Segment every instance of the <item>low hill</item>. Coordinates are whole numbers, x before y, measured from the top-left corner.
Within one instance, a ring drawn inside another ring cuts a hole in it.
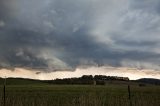
[[[136,82],[145,83],[157,85],[160,85],[160,79],[147,78],[144,78],[136,80]]]
[[[47,83],[41,80],[25,79],[26,78],[7,78],[6,84],[9,85],[30,85],[34,84],[32,85],[37,84],[47,84]],[[3,85],[4,83],[4,79],[2,78],[0,78],[0,85]]]
[[[37,80],[33,79],[19,78],[7,78],[6,84],[9,85],[39,85],[56,84],[83,84],[90,85],[94,84],[95,80],[96,82],[96,84],[99,85],[109,84],[113,84],[117,85],[122,84],[128,85],[129,84],[134,85],[145,84],[160,85],[160,81],[159,79],[145,78],[140,79],[136,80],[127,80],[129,79],[125,80],[121,78],[123,77],[117,77],[115,78],[119,78],[115,80],[114,77],[99,77],[101,76],[96,77],[86,76],[81,76],[83,77],[75,78],[69,78],[63,79],[47,80]],[[2,78],[0,78],[0,85],[3,85],[4,83],[4,79]]]

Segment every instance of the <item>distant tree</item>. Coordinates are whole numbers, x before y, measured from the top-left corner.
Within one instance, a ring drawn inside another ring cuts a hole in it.
[[[81,78],[85,80],[93,80],[93,76],[91,75],[83,75]]]

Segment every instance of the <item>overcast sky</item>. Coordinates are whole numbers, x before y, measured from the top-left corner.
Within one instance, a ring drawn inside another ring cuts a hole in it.
[[[97,67],[106,66],[118,68],[120,67],[135,68],[141,70],[143,69],[156,71],[160,75],[160,14],[160,0],[0,0],[0,65],[1,69],[13,70],[16,68],[20,68],[32,70],[38,70],[43,72],[66,71],[75,71],[79,67]]]

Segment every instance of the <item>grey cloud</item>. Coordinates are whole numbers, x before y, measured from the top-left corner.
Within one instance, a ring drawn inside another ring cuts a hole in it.
[[[151,0],[153,1],[149,0],[132,0],[130,4],[131,8],[136,9],[143,9],[145,11],[151,12],[156,14],[157,12],[159,15],[160,11],[159,8],[160,10],[160,1],[158,0]]]
[[[27,1],[23,0],[13,0],[15,4],[11,8],[7,8],[10,3],[6,2],[7,6],[3,5],[4,0],[0,0],[0,21],[6,23],[0,29],[0,49],[1,47],[0,56],[0,64],[1,68],[13,68],[20,67],[51,71],[62,70],[73,70],[77,67],[81,65],[108,65],[116,67],[120,67],[126,65],[130,67],[132,65],[124,63],[124,60],[136,65],[132,66],[138,67],[136,64],[137,60],[143,68],[155,68],[144,65],[147,60],[147,64],[154,64],[158,67],[160,55],[159,53],[154,51],[153,48],[158,48],[160,39],[157,35],[159,34],[160,30],[160,24],[156,22],[160,20],[158,12],[153,14],[148,11],[148,9],[154,11],[158,8],[157,0],[149,1],[142,1],[140,2],[137,0],[126,2],[129,3],[124,6],[125,0],[115,2],[111,0],[102,0],[98,1],[94,0],[77,0],[79,1],[71,0],[67,1],[51,0],[31,0]],[[148,7],[148,2],[153,7],[157,4],[157,8],[152,8]],[[5,18],[9,16],[11,18]]]

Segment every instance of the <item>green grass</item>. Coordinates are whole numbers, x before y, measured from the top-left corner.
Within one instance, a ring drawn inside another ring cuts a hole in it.
[[[130,102],[128,99],[127,85],[119,85],[111,84],[104,86],[84,85],[49,85],[43,84],[45,85],[39,84],[30,84],[26,85],[8,85],[6,89],[6,106],[130,106]],[[132,106],[160,106],[160,86],[152,86],[140,87],[132,84],[131,89],[131,96]],[[3,96],[2,97],[3,86],[1,86],[0,89],[0,99],[1,101]],[[0,106],[3,104],[2,100]]]

